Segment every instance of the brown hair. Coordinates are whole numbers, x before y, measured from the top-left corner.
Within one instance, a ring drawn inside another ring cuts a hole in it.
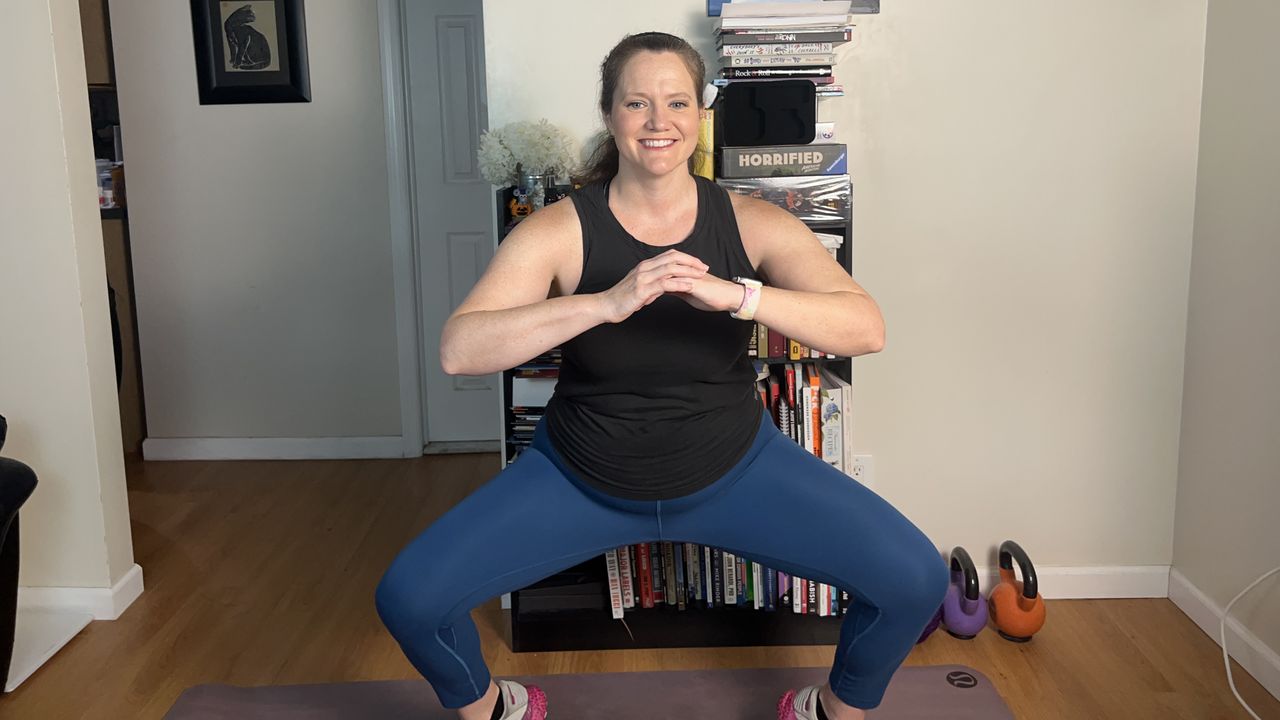
[[[706,71],[704,63],[699,53],[685,39],[662,32],[644,32],[626,36],[608,53],[601,65],[601,89],[599,105],[602,116],[609,116],[621,73],[627,61],[640,52],[671,52],[677,54],[684,62],[693,81],[694,93],[698,107],[702,109],[702,86]],[[572,177],[573,183],[581,185],[611,179],[618,172],[619,154],[614,138],[606,132],[602,133],[584,168]],[[709,151],[700,145],[688,162],[691,173],[697,154]]]

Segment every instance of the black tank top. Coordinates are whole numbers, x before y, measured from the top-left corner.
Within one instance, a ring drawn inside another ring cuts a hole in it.
[[[710,485],[740,460],[752,444],[761,420],[762,405],[755,389],[755,373],[747,348],[754,323],[732,319],[727,312],[699,311],[677,297],[663,295],[622,322],[601,324],[564,343],[559,381],[544,414],[549,440],[581,481],[609,495],[640,500],[667,499],[686,495]],[[608,208],[608,183],[591,183],[572,193],[583,236],[583,270],[576,294],[600,293],[614,286],[638,263],[674,248],[699,258],[710,267],[709,273],[722,278],[757,277],[743,247],[727,191],[707,179],[696,176],[698,207],[694,228],[686,239],[673,246],[651,246],[631,237]]]

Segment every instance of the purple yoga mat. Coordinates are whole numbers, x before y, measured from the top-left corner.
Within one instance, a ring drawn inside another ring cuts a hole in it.
[[[706,718],[710,720],[776,720],[777,699],[788,689],[826,682],[829,668],[780,668],[571,674],[543,676],[502,676],[522,683],[539,685],[548,695],[548,720],[653,720],[657,718]],[[419,680],[252,687],[201,684],[182,693],[165,720],[453,720],[457,712],[442,708],[430,686]],[[1013,716],[989,680],[976,670],[959,665],[901,667],[893,677],[881,706],[867,714],[876,720],[1013,720]]]

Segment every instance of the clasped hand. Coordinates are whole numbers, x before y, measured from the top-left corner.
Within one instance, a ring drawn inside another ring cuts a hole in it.
[[[708,274],[708,266],[694,256],[673,249],[638,264],[615,286],[601,293],[607,320],[614,323],[620,322],[666,293],[678,297],[699,310],[726,312],[736,310],[742,302],[743,288],[739,284]]]

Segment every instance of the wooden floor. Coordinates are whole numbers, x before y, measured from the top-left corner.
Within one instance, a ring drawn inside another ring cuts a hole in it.
[[[376,616],[372,595],[383,570],[408,540],[493,474],[496,455],[455,455],[396,461],[132,463],[128,469],[135,560],[143,567],[146,591],[119,620],[93,623],[12,694],[0,698],[0,719],[47,720],[161,718],[185,688],[206,682],[257,685],[418,678]],[[1248,717],[1227,687],[1219,647],[1168,600],[1049,601],[1047,627],[1029,645],[1010,644],[989,631],[966,643],[939,632],[911,653],[907,664],[965,663],[989,676],[1018,718],[1200,720]],[[606,671],[829,665],[833,646],[733,649],[641,650],[514,655],[507,646],[497,599],[473,612],[495,676]],[[1262,718],[1280,718],[1280,704],[1236,665],[1236,685]]]

